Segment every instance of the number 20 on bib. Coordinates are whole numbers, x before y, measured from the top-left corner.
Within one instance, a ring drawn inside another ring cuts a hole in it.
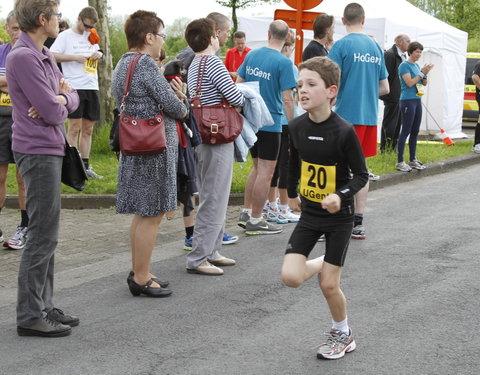
[[[301,171],[300,194],[308,200],[316,202],[322,202],[325,197],[336,191],[336,166],[327,166],[308,163],[309,162],[302,161]]]

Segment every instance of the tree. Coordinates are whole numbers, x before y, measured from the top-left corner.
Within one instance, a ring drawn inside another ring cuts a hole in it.
[[[236,13],[238,9],[244,9],[248,7],[253,6],[260,3],[277,3],[281,0],[216,0],[217,3],[222,6],[227,7],[232,9],[231,17],[233,24],[233,33],[237,31],[238,27],[238,22]]]
[[[89,0],[88,3],[97,10],[99,20],[96,27],[98,31],[101,40],[99,44],[103,52],[103,62],[98,65],[98,72],[100,95],[100,117],[99,124],[103,125],[112,121],[113,117],[114,102],[111,91],[111,79],[113,70],[112,61],[112,57],[110,47],[110,42],[108,22],[108,0]]]
[[[185,30],[187,26],[190,22],[191,21],[189,18],[185,17],[181,17],[176,19],[175,19],[172,24],[167,26],[166,29],[167,36],[171,37],[175,37],[179,36],[183,38]]]

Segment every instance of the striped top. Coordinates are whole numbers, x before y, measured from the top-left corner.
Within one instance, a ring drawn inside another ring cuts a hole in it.
[[[201,85],[201,96],[200,101],[202,105],[214,105],[220,103],[223,96],[232,106],[243,106],[245,100],[243,95],[238,89],[232,80],[225,66],[217,56],[211,54],[206,61],[205,71]],[[197,87],[199,64],[202,56],[195,56],[188,70],[188,76],[187,80],[189,93],[193,97]]]

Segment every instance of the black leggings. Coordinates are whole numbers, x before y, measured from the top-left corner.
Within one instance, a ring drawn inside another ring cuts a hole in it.
[[[289,156],[289,138],[288,125],[282,125],[282,131],[281,138],[280,149],[274,173],[272,177],[271,183],[271,187],[277,187],[281,189],[286,189],[287,187],[288,164]]]

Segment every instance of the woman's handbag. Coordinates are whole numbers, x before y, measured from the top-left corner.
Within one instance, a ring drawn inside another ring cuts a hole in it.
[[[61,182],[66,185],[80,191],[84,190],[88,178],[86,172],[84,164],[78,151],[76,147],[69,145],[65,138],[65,155],[63,159],[61,178]]]
[[[166,141],[164,117],[161,107],[159,114],[153,118],[147,119],[138,119],[130,117],[124,113],[126,100],[129,94],[129,90],[135,67],[142,54],[139,53],[134,55],[128,68],[120,109],[119,124],[119,130],[120,150],[123,155],[143,155],[160,154],[164,152],[166,148]]]
[[[208,56],[203,56],[199,64],[198,80],[196,90],[193,97],[190,101],[195,119],[198,125],[202,139],[204,144],[221,144],[233,142],[240,134],[243,128],[243,120],[238,111],[223,98],[220,104],[215,105],[203,106],[200,101],[201,93],[201,85],[206,67]]]

